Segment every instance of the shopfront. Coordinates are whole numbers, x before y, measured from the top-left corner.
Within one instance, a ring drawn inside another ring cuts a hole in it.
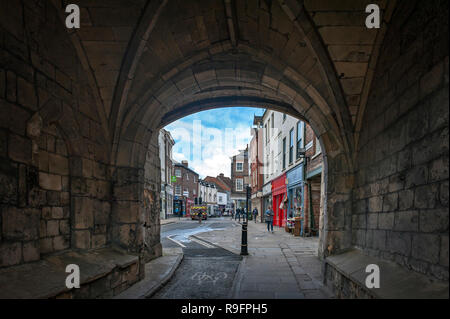
[[[272,181],[272,200],[274,216],[273,225],[275,226],[284,227],[286,223],[287,200],[286,174],[284,174]]]
[[[263,198],[262,199],[262,212],[260,213],[261,221],[262,222],[264,222],[264,214],[265,212],[271,204],[272,200],[271,191],[272,193],[272,186],[271,182],[270,182],[263,186],[262,193]]]
[[[179,196],[174,196],[173,205],[173,211],[174,215],[179,216],[183,216],[183,214],[185,211],[185,206],[183,197]]]
[[[287,178],[287,190],[288,198],[287,211],[287,215],[288,223],[293,221],[295,217],[301,217],[301,222],[300,235],[303,235],[304,229],[304,194],[303,189],[304,185],[303,176],[303,164],[300,164],[291,170],[286,174]]]

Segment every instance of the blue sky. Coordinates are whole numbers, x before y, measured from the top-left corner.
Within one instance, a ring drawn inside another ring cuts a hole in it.
[[[234,107],[230,108],[222,108],[199,112],[183,118],[165,127],[172,135],[176,143],[173,149],[173,157],[175,161],[189,160],[189,167],[199,173],[201,178],[208,176],[216,176],[221,173],[230,176],[230,166],[231,162],[230,157],[236,155],[239,150],[245,149],[246,145],[250,143],[251,137],[251,130],[254,115],[260,116],[264,113],[264,109],[243,107]]]

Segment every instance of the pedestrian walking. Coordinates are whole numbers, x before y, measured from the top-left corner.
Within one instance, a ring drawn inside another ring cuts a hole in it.
[[[239,220],[240,223],[241,221],[241,210],[242,209],[238,208],[236,213]]]
[[[256,220],[258,215],[258,211],[256,207],[253,209],[252,215],[253,213],[253,218],[255,223],[258,221]]]
[[[272,232],[273,234],[273,216],[274,214],[272,208],[271,210],[271,206],[269,206],[265,213],[265,220],[267,224],[267,230]]]

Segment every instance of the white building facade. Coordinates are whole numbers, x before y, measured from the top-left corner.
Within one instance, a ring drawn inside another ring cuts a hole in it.
[[[173,206],[174,188],[172,182],[172,166],[173,168],[172,149],[175,143],[171,135],[167,130],[161,129],[158,138],[159,152],[161,171],[161,182],[160,205],[160,219],[166,219],[173,214]]]

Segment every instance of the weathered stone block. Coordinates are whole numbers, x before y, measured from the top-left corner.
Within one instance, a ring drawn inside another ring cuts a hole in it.
[[[62,219],[64,216],[63,208],[61,207],[52,207],[52,218],[55,219]]]
[[[414,207],[414,189],[408,189],[410,190],[406,190],[399,192],[399,199],[398,197],[399,203],[399,210],[408,210]]]
[[[449,228],[449,207],[446,208],[430,210],[420,210],[420,221],[419,223],[421,232],[431,233],[435,233],[448,232]]]
[[[411,253],[411,245],[412,241],[411,234],[409,233],[404,232],[388,231],[387,234],[386,249],[392,252],[400,254],[403,256],[409,256]]]
[[[17,81],[17,89],[18,93],[17,98],[19,104],[29,109],[33,110],[37,110],[37,97],[36,92],[32,83],[29,82],[24,79],[19,77]]]
[[[39,239],[40,221],[40,211],[33,209],[18,209],[14,207],[10,207],[2,209],[2,219],[3,237],[8,239],[15,240],[35,240]]]
[[[367,229],[377,229],[378,223],[378,213],[371,213],[367,214]]]
[[[383,198],[382,196],[376,196],[374,197],[369,198],[368,205],[368,211],[371,212],[382,212]]]
[[[414,234],[413,237],[412,252],[412,256],[415,258],[435,264],[439,262],[439,253],[441,241],[439,235],[431,234]]]
[[[423,165],[421,166],[417,166],[411,169],[406,173],[405,186],[406,189],[410,188],[414,186],[418,186],[426,184],[428,179],[428,171],[427,166]]]
[[[0,69],[0,98],[5,98],[6,92],[6,75],[5,71]]]
[[[378,218],[378,229],[387,230],[392,230],[394,227],[395,213],[391,212],[387,213],[379,213]]]
[[[10,158],[15,161],[22,163],[29,164],[31,160],[32,156],[32,145],[31,140],[22,137],[14,134],[9,134],[8,149],[8,153]]]
[[[383,199],[383,212],[389,212],[396,211],[398,208],[398,193],[390,193],[392,194],[385,195]]]
[[[448,267],[449,265],[449,236],[447,235],[442,235],[441,237],[440,256],[440,264],[443,266]]]
[[[395,230],[400,231],[418,231],[419,215],[418,211],[401,211],[395,213],[394,228]]]
[[[449,176],[449,160],[448,156],[446,157],[442,157],[432,162],[430,166],[429,177],[429,182],[439,181],[444,180],[448,180]]]
[[[445,207],[447,206],[448,208],[449,204],[449,183],[448,181],[443,183],[440,186],[440,204]]]
[[[69,173],[69,166],[68,159],[65,157],[50,153],[48,156],[49,172],[54,174],[61,175],[68,175]]]
[[[40,248],[39,241],[32,241],[23,244],[23,258],[24,262],[29,262],[38,261],[40,258]]]
[[[74,229],[83,229],[90,228],[94,226],[94,221],[93,200],[89,198],[81,197],[74,197],[72,203],[73,201],[74,221]]]
[[[60,234],[65,235],[69,235],[70,233],[70,224],[69,220],[60,220],[59,223],[59,230]]]
[[[49,253],[53,252],[53,242],[52,238],[44,238],[40,239],[40,252],[43,254]]]
[[[106,235],[98,234],[92,236],[92,248],[97,248],[104,247],[106,244]]]
[[[91,236],[90,231],[86,230],[75,230],[74,233],[74,243],[75,247],[73,248],[85,249],[87,249],[91,248]]]
[[[8,101],[12,102],[16,102],[17,98],[17,78],[16,74],[10,71],[7,71],[7,77],[6,96]]]
[[[53,206],[61,206],[61,192],[57,191],[47,191],[46,193],[47,203],[48,205]]]
[[[430,185],[420,186],[422,187],[417,187],[415,191],[414,206],[417,209],[426,209],[435,208],[438,197],[439,193],[438,195],[439,185],[437,184],[428,184]]]
[[[70,246],[70,241],[68,237],[64,236],[58,236],[53,238],[53,246],[55,251],[59,251],[68,249]]]
[[[1,242],[0,245],[0,267],[4,267],[16,265],[20,263],[21,262],[22,254],[22,246],[20,242],[12,243],[5,242]]]
[[[62,183],[61,176],[59,175],[49,174],[41,172],[39,174],[39,183],[40,187],[46,190],[57,191],[61,191],[62,189]]]
[[[59,235],[59,221],[55,220],[50,220],[48,221],[47,222],[47,236],[55,236]]]

